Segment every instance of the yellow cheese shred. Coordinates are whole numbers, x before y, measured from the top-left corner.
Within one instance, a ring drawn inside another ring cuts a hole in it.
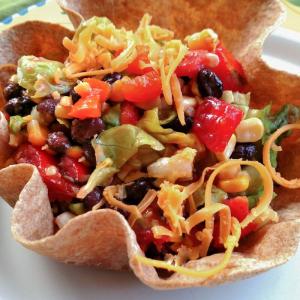
[[[232,235],[229,236],[224,245],[226,250],[220,263],[213,267],[207,270],[197,270],[189,268],[182,266],[178,266],[172,265],[166,262],[147,258],[143,256],[138,255],[134,257],[136,261],[145,265],[154,267],[158,268],[162,268],[171,271],[181,274],[197,278],[206,278],[215,275],[221,271],[227,266],[229,262],[234,249],[238,244],[239,238],[240,240],[241,230],[239,222],[234,218],[232,218]]]
[[[155,190],[151,189],[149,190],[148,190],[144,197],[141,201],[137,206],[137,208],[141,214],[149,207],[156,198],[157,197],[157,193]],[[128,220],[128,222],[130,225],[132,227],[138,218],[138,215],[132,213]]]
[[[269,206],[272,200],[273,196],[273,183],[272,178],[264,165],[256,161],[229,160],[224,163],[220,165],[213,171],[208,180],[206,185],[205,194],[205,206],[209,206],[212,202],[212,189],[213,183],[217,175],[223,170],[229,167],[237,165],[242,165],[251,166],[255,168],[261,176],[264,189],[263,195],[259,199],[257,207],[252,208],[250,213],[241,223],[241,227],[244,228],[253,221],[266,210]],[[213,224],[210,220],[206,220],[207,228],[212,228]]]
[[[171,79],[171,90],[173,95],[175,107],[177,112],[178,118],[182,126],[186,125],[184,112],[183,99],[180,83],[176,75],[174,74],[172,74]]]
[[[119,208],[130,213],[137,219],[142,217],[142,216],[137,206],[135,205],[128,205],[117,199],[113,196],[117,193],[119,187],[115,186],[109,186],[104,189],[103,194],[104,197],[109,204],[114,207]]]
[[[300,129],[300,123],[297,123],[293,124],[289,124],[284,126],[280,128],[275,132],[271,135],[265,144],[263,150],[263,162],[266,167],[271,175],[274,181],[280,185],[287,188],[292,189],[300,188],[300,178],[292,179],[293,180],[288,180],[282,177],[281,174],[274,169],[271,164],[270,157],[270,151],[272,147],[275,143],[279,136],[283,134],[285,132],[294,129]]]

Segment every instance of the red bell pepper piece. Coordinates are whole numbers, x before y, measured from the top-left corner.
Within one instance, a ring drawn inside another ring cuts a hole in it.
[[[59,164],[60,170],[63,176],[68,179],[69,178],[73,181],[83,183],[87,181],[90,173],[87,167],[76,159],[72,158],[68,156],[63,156]]]
[[[140,118],[139,111],[137,107],[133,104],[129,102],[126,101],[121,104],[120,121],[121,125],[126,124],[136,125],[138,122]]]
[[[220,42],[215,50],[215,54],[219,56],[219,63],[215,68],[210,68],[221,80],[223,84],[223,90],[229,90],[243,92],[247,92],[247,82],[245,74],[242,66],[224,46]]]
[[[142,62],[146,64],[149,64],[150,62],[148,56],[149,52],[149,48],[145,46],[137,46],[137,50],[138,54],[135,60],[131,63],[130,63],[125,71],[127,73],[131,75],[143,75],[153,70],[153,68],[151,67],[142,68],[140,62]]]
[[[165,236],[158,239],[155,239],[152,232],[151,227],[156,224],[162,225],[167,227],[162,220],[162,218],[159,212],[159,208],[156,204],[152,204],[147,208],[143,214],[143,218],[140,223],[136,222],[133,227],[134,232],[135,231],[138,243],[141,248],[145,253],[152,242],[156,247],[158,251],[161,251],[165,243],[169,241],[169,237]]]
[[[142,103],[154,101],[160,96],[162,88],[161,82],[159,74],[155,71],[151,71],[143,75],[135,77],[135,78],[128,81],[124,81],[122,86],[122,90],[125,100],[135,103]]]
[[[56,172],[54,174],[50,171],[49,167],[56,167],[57,163],[53,156],[42,150],[41,149],[30,144],[21,145],[16,154],[16,159],[17,163],[28,163],[36,166],[42,178],[48,189],[48,194],[50,201],[56,201],[54,200],[70,202],[76,195],[79,189],[79,187],[63,177],[57,168]]]
[[[177,67],[175,71],[176,75],[179,77],[186,76],[192,78],[196,76],[200,69],[201,69],[209,64],[207,57],[208,52],[205,50],[190,50],[185,56],[181,62]]]
[[[243,196],[237,196],[237,197],[229,199],[223,200],[223,203],[228,206],[229,206],[231,213],[232,217],[234,217],[240,222],[242,222],[250,213],[249,207],[249,203],[247,197]],[[212,244],[214,248],[219,249],[223,249],[224,247],[219,241],[219,235],[220,237],[219,228],[220,224],[217,220],[214,225],[213,238],[213,240]],[[250,222],[246,227],[241,230],[241,238],[246,236],[257,229],[257,225],[253,222]]]
[[[238,219],[239,222],[241,222],[250,214],[248,198],[244,196],[237,196],[237,197],[230,199],[222,200],[225,205],[229,206],[231,213],[232,216]],[[246,236],[257,228],[257,226],[255,223],[251,222],[248,226],[242,229],[241,236],[242,237]]]
[[[214,152],[222,152],[225,148],[230,138],[243,117],[243,112],[239,109],[234,106],[213,97],[207,97],[206,100],[199,104],[196,110],[194,121],[193,131],[201,142],[203,142],[208,149]]]
[[[87,78],[83,80],[90,85],[91,90],[83,90],[78,92],[81,97],[73,106],[71,111],[68,115],[73,118],[85,119],[88,118],[96,118],[101,116],[101,110],[103,101],[104,103],[108,99],[110,92],[111,88],[109,84],[94,78]]]

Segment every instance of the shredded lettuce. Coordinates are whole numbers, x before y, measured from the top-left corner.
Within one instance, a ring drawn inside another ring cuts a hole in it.
[[[66,79],[63,72],[64,64],[56,61],[48,60],[43,58],[32,56],[23,56],[18,60],[17,75],[17,80],[19,85],[28,90],[29,95],[33,98],[38,98],[46,96],[50,94],[55,91],[59,92],[61,94],[66,94],[71,88],[71,86],[75,83]]]
[[[141,120],[139,121],[138,126],[156,138],[156,139],[165,144],[176,144],[182,147],[188,147],[195,148],[197,144],[197,138],[192,134],[186,134],[179,132],[177,132],[170,128],[163,128],[160,124],[158,113],[158,108],[154,108],[154,109],[146,111],[143,116]]]
[[[94,147],[96,154],[97,161],[101,161],[106,158],[112,159],[113,163],[116,168],[121,168],[131,157],[137,153],[139,148],[143,146],[148,146],[157,151],[161,151],[165,148],[159,141],[147,133],[143,130],[135,126],[131,125],[123,125],[111,128],[101,133],[92,143]]]
[[[17,115],[15,116],[11,116],[9,120],[9,127],[11,131],[15,134],[16,134],[20,132],[22,128],[26,123],[23,118],[22,116]]]
[[[78,193],[76,194],[77,198],[82,199],[86,197],[89,193],[93,191],[95,187],[100,186],[105,186],[109,184],[110,183],[113,176],[115,174],[119,171],[118,169],[112,166],[112,161],[108,158],[101,163],[97,165],[96,169],[94,170],[90,176],[86,185],[82,186]]]
[[[262,138],[262,144],[264,144],[273,133],[278,129],[283,126],[287,124],[294,123],[300,120],[300,107],[291,104],[287,104],[282,107],[275,115],[271,115],[271,104],[258,111],[257,117],[260,118],[264,125],[264,130],[265,128],[264,134]],[[270,154],[270,158],[272,167],[277,168],[277,154],[279,153],[271,149]],[[283,138],[288,135],[284,135],[277,141],[279,145]]]
[[[120,104],[118,104],[110,108],[108,112],[102,116],[102,120],[103,120],[105,124],[107,129],[109,129],[113,127],[119,126],[120,124]]]
[[[212,201],[215,203],[220,203],[224,200],[228,198],[228,194],[222,190],[213,185],[212,188]],[[198,207],[204,205],[205,199],[205,185],[203,185],[203,186],[194,192],[193,197],[196,207]]]

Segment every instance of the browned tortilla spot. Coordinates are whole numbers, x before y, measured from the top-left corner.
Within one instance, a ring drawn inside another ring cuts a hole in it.
[[[131,268],[140,280],[151,287],[160,289],[181,288],[195,286],[211,286],[252,276],[284,263],[295,253],[299,241],[300,225],[300,194],[279,188],[277,199],[273,203],[274,208],[278,211],[280,218],[279,223],[266,226],[242,241],[232,257],[228,266],[220,273],[211,278],[201,279],[175,274],[166,280],[160,279],[154,268],[139,265],[134,259],[134,254],[141,253],[136,241],[135,235],[125,219],[118,212],[107,209],[89,212],[73,219],[57,233],[53,236],[53,220],[46,189],[36,169],[32,166],[24,164],[5,168],[0,171],[0,194],[12,207],[16,203],[12,217],[12,231],[15,239],[28,248],[63,262],[81,265],[95,265],[103,268],[118,269]],[[272,100],[275,104],[287,102],[299,104],[299,95],[300,81],[299,77],[271,69],[260,58],[262,44],[266,36],[272,29],[275,23],[282,19],[282,9],[278,1],[246,1],[211,1],[197,0],[159,1],[150,0],[140,1],[130,0],[110,1],[77,1],[57,1],[65,6],[65,10],[71,15],[73,23],[77,24],[81,18],[78,12],[86,18],[96,14],[108,16],[119,25],[135,27],[143,13],[147,11],[154,16],[154,22],[172,29],[181,37],[209,26],[216,30],[229,48],[242,60],[252,88],[254,101],[260,105],[266,105]],[[1,63],[15,63],[21,54],[38,54],[52,59],[53,44],[57,48],[57,57],[66,57],[59,45],[58,34],[52,30],[54,25],[42,25],[49,29],[47,38],[50,42],[51,47],[45,44],[42,50],[36,50],[39,28],[37,21],[35,25],[31,23],[31,34],[26,36],[32,41],[21,51],[23,47],[13,47],[23,43],[27,24],[18,26],[18,31],[25,33],[12,38],[15,29],[0,36],[1,44],[12,52],[9,56],[2,57]],[[196,261],[189,262],[187,266],[200,269],[212,267],[220,260],[223,254],[216,254]],[[0,115],[0,157],[6,155],[7,139],[7,125],[4,118]],[[288,152],[293,158],[293,164],[300,168],[300,159],[295,152]],[[161,13],[162,9],[171,13],[168,19]],[[280,167],[286,171],[289,164],[285,164]],[[70,12],[74,7],[78,13]],[[114,8],[110,7],[113,2]]]

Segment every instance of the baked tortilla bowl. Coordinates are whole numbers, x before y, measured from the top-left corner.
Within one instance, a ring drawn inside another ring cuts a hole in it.
[[[87,265],[116,270],[131,269],[141,281],[152,288],[161,289],[170,289],[216,285],[249,277],[284,263],[293,256],[298,246],[300,235],[300,194],[292,190],[278,189],[278,197],[273,201],[273,205],[279,216],[279,222],[265,226],[241,242],[231,258],[230,262],[223,271],[209,278],[196,278],[174,273],[167,279],[160,278],[154,268],[145,266],[137,262],[135,255],[144,255],[137,243],[135,234],[124,217],[116,211],[109,209],[90,211],[71,220],[60,230],[54,234],[53,217],[46,187],[35,167],[27,164],[10,165],[6,168],[4,163],[9,158],[11,151],[8,145],[8,129],[6,120],[1,112],[0,119],[0,157],[3,167],[0,171],[0,196],[13,208],[11,226],[13,237],[26,248],[59,261],[77,265]],[[270,68],[261,60],[261,50],[265,38],[281,21],[284,13],[279,1],[256,1],[250,5],[249,1],[239,1],[228,7],[228,1],[216,1],[212,4],[207,1],[164,1],[165,8],[171,7],[170,17],[166,19],[161,17],[161,1],[144,1],[137,6],[135,1],[118,1],[113,11],[108,1],[102,1],[98,6],[93,6],[93,1],[59,1],[65,11],[69,14],[73,24],[78,25],[80,19],[98,15],[105,15],[118,25],[134,27],[145,11],[154,16],[154,23],[165,26],[175,31],[180,37],[207,27],[211,27],[218,32],[225,44],[242,62],[250,84],[255,105],[264,106],[271,101],[278,106],[285,102],[299,105],[300,77]],[[9,29],[0,34],[1,47],[0,52],[0,76],[2,86],[15,71],[14,66],[21,55],[34,55],[63,61],[67,54],[61,45],[62,38],[73,34],[61,26],[39,22],[28,22]],[[300,145],[285,148],[284,155],[290,158],[279,162],[279,168],[284,176],[296,177],[300,164],[299,152]],[[201,270],[212,267],[221,261],[223,253],[208,256],[196,261],[190,261],[185,267]],[[131,12],[130,18],[126,17],[129,8]],[[238,19],[236,15],[236,11],[240,12]],[[181,28],[176,28],[179,23]]]

